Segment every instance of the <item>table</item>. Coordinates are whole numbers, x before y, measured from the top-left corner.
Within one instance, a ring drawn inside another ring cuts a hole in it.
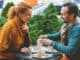
[[[42,59],[38,59],[31,56],[25,55],[27,54],[22,54],[18,53],[17,56],[20,60],[60,60],[60,59],[62,56],[63,55],[59,52],[53,52],[52,54],[54,55],[50,58]]]
[[[48,51],[47,52],[47,53],[52,54],[54,55],[50,58],[46,59],[39,59],[32,57],[33,56],[31,55],[35,53],[40,51],[37,49],[40,49],[40,48],[35,46],[30,46],[30,48],[32,52],[32,54],[30,54],[30,56],[25,54],[22,54],[18,53],[17,56],[20,60],[60,60],[60,59],[62,55],[63,54],[57,51],[52,47],[49,46],[47,47],[42,46],[41,49],[42,52]]]

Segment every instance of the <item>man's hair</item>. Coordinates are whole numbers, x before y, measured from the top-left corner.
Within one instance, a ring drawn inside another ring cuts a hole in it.
[[[78,14],[78,8],[76,4],[75,3],[71,3],[70,2],[63,4],[63,7],[68,7],[68,12],[69,14],[73,14],[74,12],[75,16],[74,16],[75,18]]]

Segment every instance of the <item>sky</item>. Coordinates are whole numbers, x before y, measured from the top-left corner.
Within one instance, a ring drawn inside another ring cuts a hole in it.
[[[38,3],[41,3],[45,1],[46,2],[47,1],[48,4],[50,1],[53,1],[55,5],[62,5],[64,1],[68,1],[70,0],[38,0]],[[5,6],[7,2],[9,2],[13,1],[14,4],[18,4],[20,2],[24,0],[3,0],[5,1],[3,7]],[[75,4],[76,2],[80,7],[80,0],[74,0]],[[1,1],[2,0],[0,0],[0,1]],[[72,1],[73,0],[71,0],[71,1]]]
[[[3,5],[3,7],[9,2],[14,2],[12,3],[17,4],[23,0],[3,0],[5,1]]]
[[[3,0],[5,1],[3,7],[8,3],[6,2],[11,2],[11,1],[15,4],[16,4],[22,1],[23,0]],[[47,0],[47,1],[51,2],[49,1],[53,1],[55,5],[59,4],[58,5],[64,4],[63,3],[64,0]],[[42,2],[46,1],[46,0],[42,1],[44,0],[38,0],[38,3],[42,3]]]

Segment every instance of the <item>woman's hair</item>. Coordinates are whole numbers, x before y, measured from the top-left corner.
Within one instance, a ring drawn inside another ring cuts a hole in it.
[[[7,13],[8,18],[11,18],[15,16],[16,12],[15,11],[15,7],[13,6],[9,8],[8,15]]]
[[[8,16],[7,14],[8,18],[14,18],[14,16],[17,16],[19,12],[20,13],[25,13],[25,11],[28,11],[26,10],[33,8],[31,6],[24,2],[20,2],[18,5],[10,7],[9,11],[8,12]]]

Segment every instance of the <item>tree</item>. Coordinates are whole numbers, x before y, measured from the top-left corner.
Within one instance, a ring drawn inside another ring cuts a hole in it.
[[[41,15],[34,15],[31,20],[29,25],[30,29],[30,33],[32,41],[32,44],[35,44],[37,39],[38,39],[39,35],[42,34],[43,31],[41,26],[43,25],[42,20],[44,20],[43,16]]]
[[[6,23],[7,19],[4,17],[0,17],[0,30],[2,26]]]
[[[11,6],[14,6],[13,2],[8,2],[5,7],[4,7],[2,11],[1,16],[6,17],[7,17],[7,15],[8,11]]]
[[[61,25],[61,20],[57,18],[57,11],[54,5],[52,3],[50,4],[49,4],[47,8],[44,10],[43,14],[34,15],[31,20],[29,25],[30,29],[30,33],[32,40],[32,41],[35,45],[37,38],[38,40],[39,35],[43,34],[54,33],[58,31],[60,29]]]
[[[54,33],[58,31],[60,29],[61,23],[60,19],[57,18],[58,12],[56,8],[53,3],[50,3],[46,9],[44,10],[44,14],[45,20],[43,30],[44,28],[44,33]],[[46,27],[46,28],[45,29],[45,27]]]

